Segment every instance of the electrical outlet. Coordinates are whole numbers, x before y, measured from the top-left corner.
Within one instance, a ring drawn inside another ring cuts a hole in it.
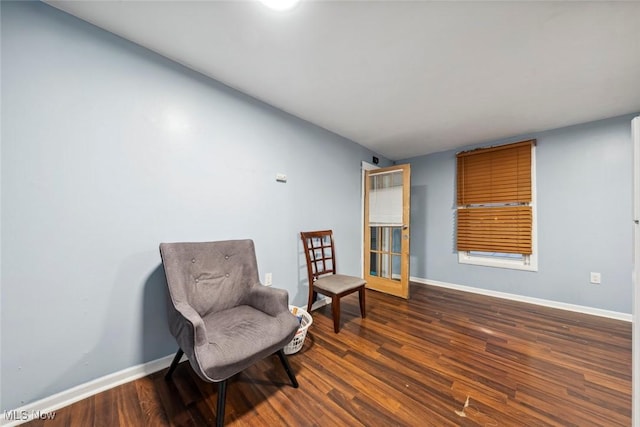
[[[265,278],[265,286],[271,286],[272,284],[272,273],[266,273]]]
[[[597,272],[591,272],[590,275],[590,283],[595,284],[601,284],[601,273]]]

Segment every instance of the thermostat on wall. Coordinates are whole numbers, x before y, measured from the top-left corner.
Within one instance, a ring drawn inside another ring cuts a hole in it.
[[[276,176],[276,181],[279,182],[283,182],[283,183],[287,182],[287,178],[286,174],[281,173],[277,173]]]

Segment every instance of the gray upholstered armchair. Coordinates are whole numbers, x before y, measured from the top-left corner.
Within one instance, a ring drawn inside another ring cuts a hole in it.
[[[227,379],[269,355],[277,353],[294,387],[299,386],[282,350],[285,345],[291,341],[299,326],[299,322],[288,310],[288,293],[284,290],[266,287],[260,284],[253,241],[249,240],[190,243],[161,243],[160,251],[169,290],[169,328],[180,346],[165,378],[170,378],[184,352],[196,374],[206,381],[219,383],[217,414],[217,425],[222,426],[224,422],[224,410]]]

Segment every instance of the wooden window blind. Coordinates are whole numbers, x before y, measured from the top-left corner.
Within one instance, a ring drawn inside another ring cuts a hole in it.
[[[532,149],[535,139],[511,144],[457,153],[457,251],[476,251],[527,254],[532,254],[532,188],[531,171]]]

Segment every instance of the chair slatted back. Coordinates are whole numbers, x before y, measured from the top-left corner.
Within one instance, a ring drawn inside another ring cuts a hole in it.
[[[332,230],[321,230],[323,231],[301,232],[301,236],[306,257],[309,280],[314,281],[323,276],[329,274],[336,274],[336,268],[334,243]]]

